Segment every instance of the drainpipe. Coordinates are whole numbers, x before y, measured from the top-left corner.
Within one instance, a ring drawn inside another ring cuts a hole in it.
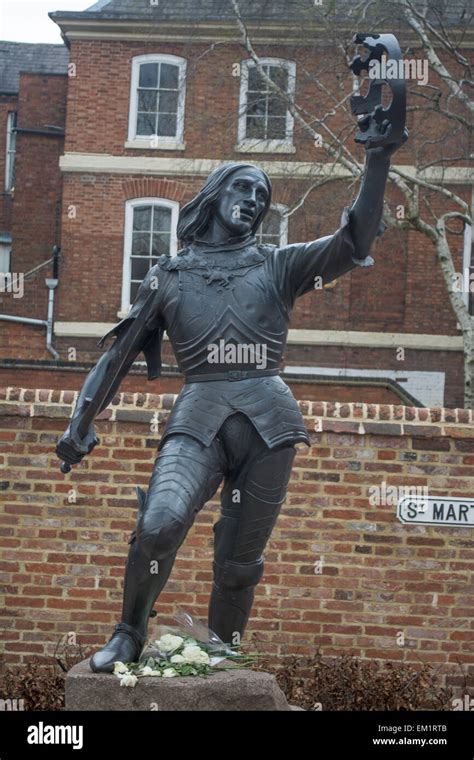
[[[46,346],[47,350],[52,354],[56,361],[61,357],[52,345],[54,309],[54,292],[58,284],[58,272],[59,254],[60,250],[58,246],[54,246],[53,251],[53,277],[44,279],[49,290],[48,299],[47,331]]]
[[[54,291],[58,284],[58,268],[60,249],[57,245],[53,247],[53,277],[44,279],[49,290],[48,303],[48,311],[47,320],[43,320],[31,318],[14,316],[12,315],[0,314],[0,320],[31,325],[42,326],[46,327],[47,332],[46,341],[46,348],[51,353],[55,360],[60,360],[60,355],[52,345],[54,306]]]

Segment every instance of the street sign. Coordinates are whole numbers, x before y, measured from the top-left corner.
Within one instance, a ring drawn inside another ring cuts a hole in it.
[[[416,497],[404,496],[398,500],[397,515],[399,520],[405,524],[424,524],[455,527],[474,527],[474,499],[468,498],[464,499],[458,498],[432,496],[428,497]]]

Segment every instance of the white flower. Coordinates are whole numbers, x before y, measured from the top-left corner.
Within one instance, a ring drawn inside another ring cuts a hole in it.
[[[179,654],[178,654],[171,656],[170,661],[175,664],[180,664],[185,662],[185,658],[181,655]]]
[[[129,671],[127,667],[124,663],[120,661],[116,661],[114,664],[114,668],[113,671],[114,675],[127,674]]]
[[[166,634],[155,642],[159,649],[163,652],[170,652],[176,650],[182,644],[184,640],[182,637],[170,634]]]
[[[138,678],[134,675],[130,673],[127,673],[121,677],[120,680],[120,686],[130,687],[134,687],[136,684],[138,680]]]
[[[149,666],[144,666],[141,671],[141,675],[144,676],[150,676],[152,677],[161,676],[161,675],[160,671],[155,670]]]
[[[183,648],[182,655],[186,663],[195,664],[210,664],[210,659],[208,654],[198,646],[194,645],[188,645]]]
[[[166,678],[173,677],[174,677],[177,675],[176,671],[172,668],[166,668],[163,672],[162,676]]]

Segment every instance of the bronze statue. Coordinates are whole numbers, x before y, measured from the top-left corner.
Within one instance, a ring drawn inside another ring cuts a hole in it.
[[[316,276],[326,284],[356,267],[373,265],[369,252],[379,229],[391,154],[406,140],[406,130],[390,138],[390,125],[382,119],[375,131],[369,118],[371,139],[366,141],[366,167],[360,191],[351,209],[343,212],[340,228],[333,234],[314,241],[281,247],[257,244],[255,234],[270,206],[273,188],[266,173],[252,164],[229,163],[213,171],[197,196],[180,211],[177,233],[183,247],[175,257],[161,256],[142,282],[130,313],[99,341],[113,335],[116,339],[85,380],[70,425],[56,447],[58,456],[64,460],[63,472],[81,460],[98,442],[92,424],[94,416],[107,406],[139,352],[145,353],[149,380],[160,376],[160,343],[166,329],[185,380],[162,437],[147,494],[138,488],[139,507],[136,528],[132,535],[125,577],[122,616],[106,646],[91,658],[92,671],[112,671],[114,661],[138,661],[145,643],[148,622],[154,603],[170,575],[177,552],[198,512],[223,483],[220,518],[214,527],[215,541],[214,577],[209,609],[209,626],[225,643],[236,643],[245,630],[256,586],[263,575],[263,552],[285,497],[297,441],[310,443],[298,405],[278,372],[295,299],[313,290]]]

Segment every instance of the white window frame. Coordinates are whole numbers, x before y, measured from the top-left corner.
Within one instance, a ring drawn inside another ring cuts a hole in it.
[[[238,152],[255,153],[294,153],[296,149],[293,143],[293,137],[294,119],[288,109],[286,115],[286,135],[284,139],[259,139],[246,137],[246,122],[248,98],[248,89],[249,69],[256,66],[250,58],[241,62],[240,73],[240,86],[239,109],[237,144],[234,149]],[[262,58],[260,64],[278,66],[286,69],[288,73],[288,95],[293,99],[295,94],[296,76],[296,62],[278,58]]]
[[[148,54],[133,57],[132,62],[131,85],[129,107],[129,118],[128,137],[124,148],[134,148],[152,150],[185,150],[184,134],[185,93],[186,89],[186,72],[187,60],[181,57],[167,54]],[[178,66],[179,70],[178,81],[178,92],[177,133],[175,137],[163,137],[155,135],[141,136],[136,134],[137,123],[138,93],[140,66],[146,63],[164,63]]]
[[[170,251],[171,256],[177,255],[178,243],[176,233],[179,211],[179,204],[178,202],[156,197],[141,197],[126,201],[125,206],[125,215],[124,238],[122,290],[121,304],[121,308],[117,315],[121,318],[126,317],[130,309],[131,254],[133,225],[133,217],[135,207],[145,205],[152,205],[159,206],[171,209],[171,228]]]
[[[0,275],[7,274],[11,272],[11,259],[12,245],[8,242],[4,242],[0,241]]]
[[[278,203],[272,203],[270,207],[270,211],[277,211],[280,216],[280,234],[279,247],[285,247],[288,243],[288,217],[283,215],[287,212],[288,208],[286,205]]]
[[[5,172],[5,191],[10,192],[14,189],[13,173],[16,156],[16,134],[13,130],[16,125],[17,111],[9,111],[7,117],[6,149]]]

